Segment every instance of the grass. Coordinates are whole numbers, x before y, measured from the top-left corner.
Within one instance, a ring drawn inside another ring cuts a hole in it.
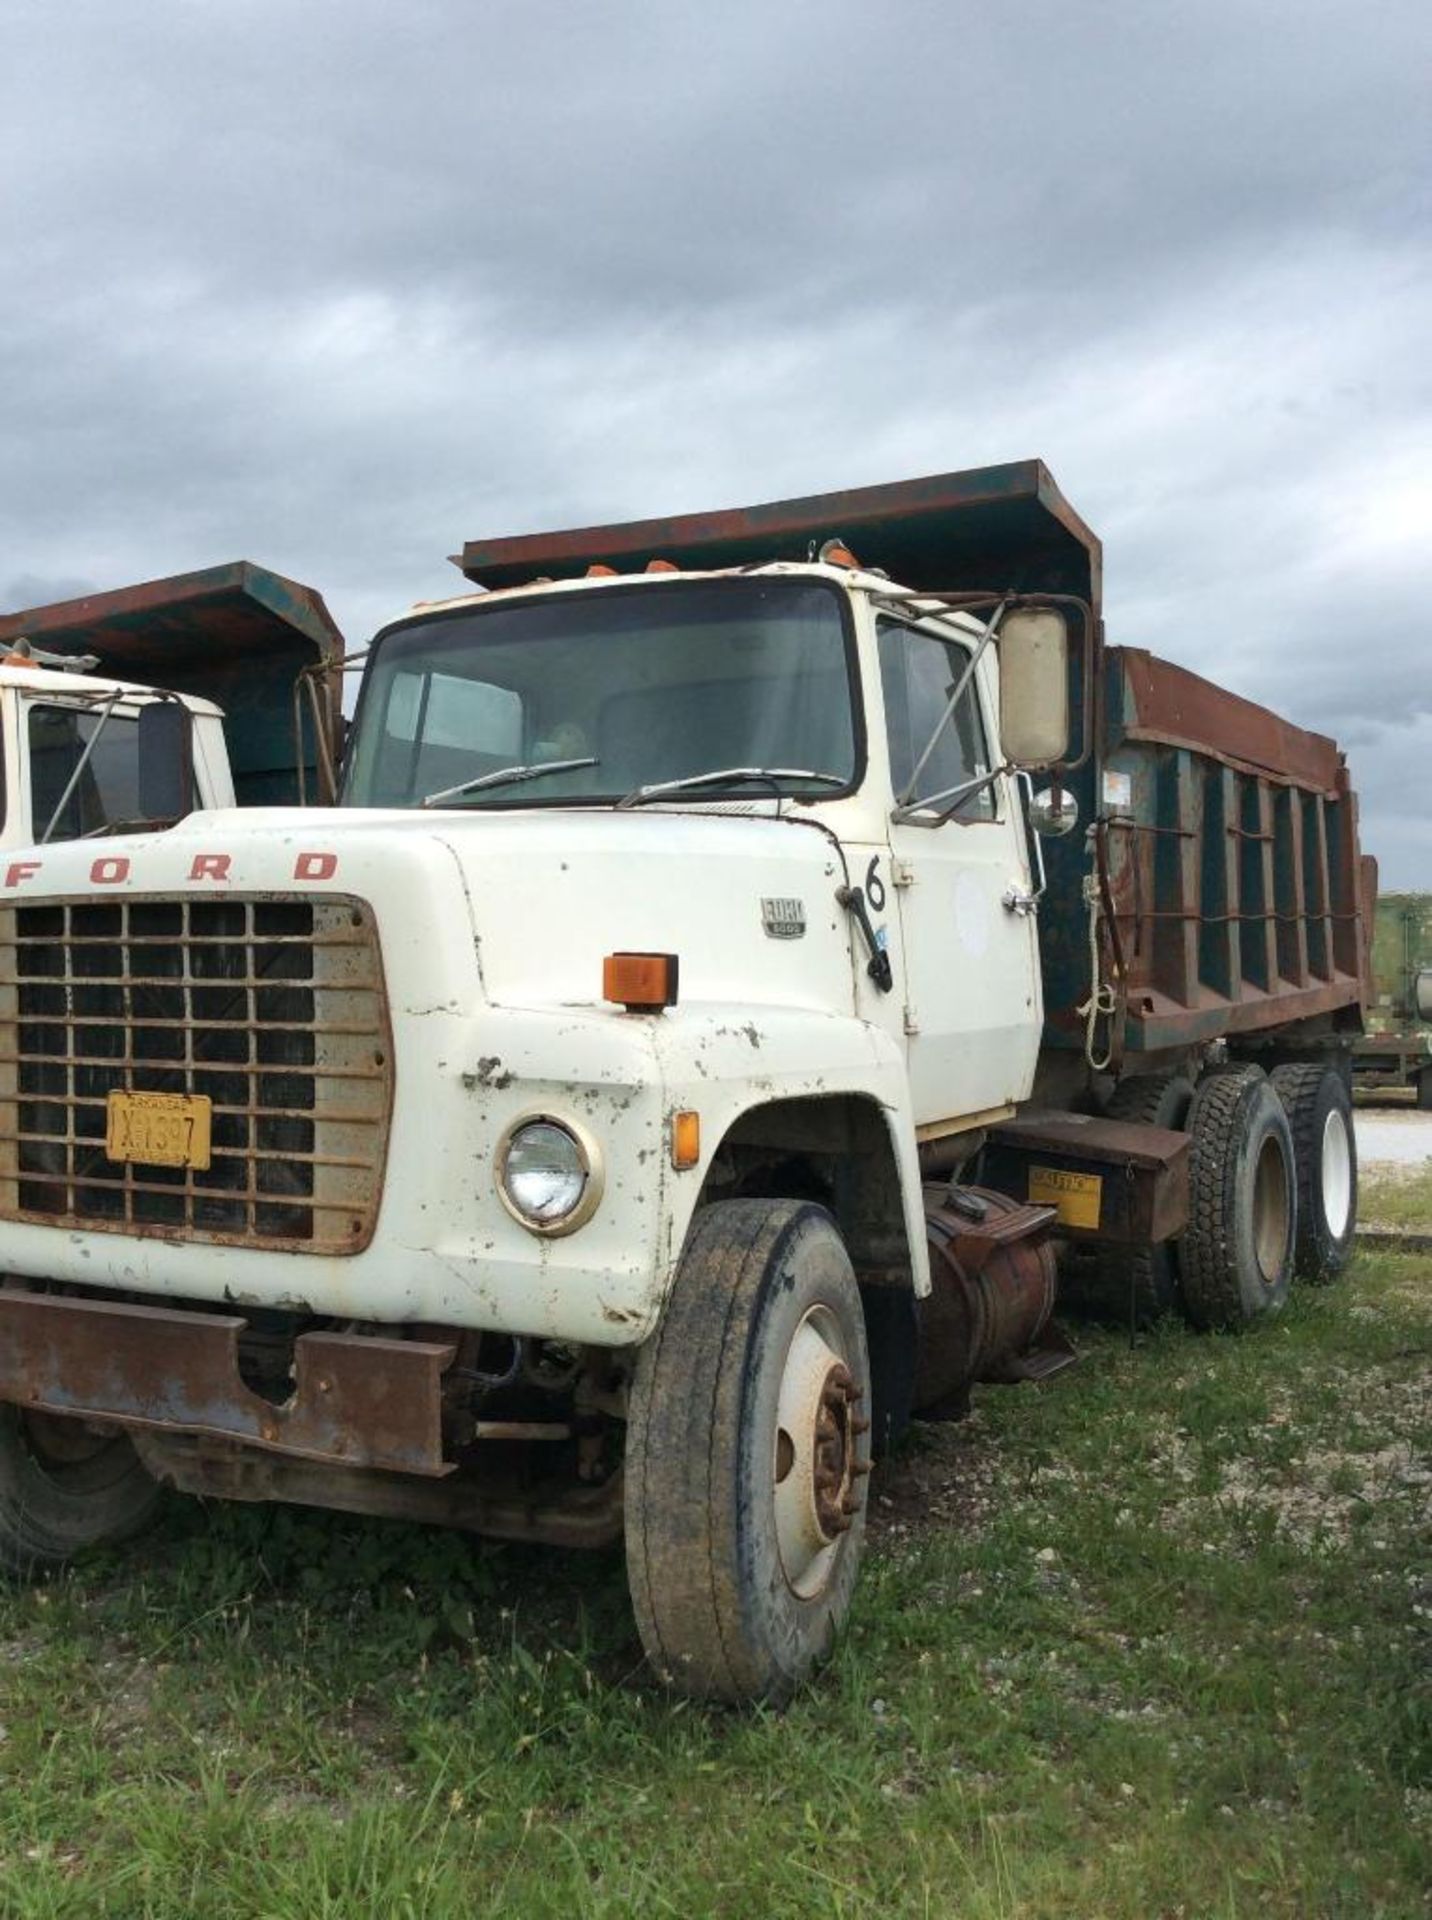
[[[1424,1162],[1423,1166],[1392,1169],[1374,1182],[1365,1183],[1359,1206],[1360,1219],[1368,1223],[1393,1228],[1432,1231],[1432,1162]]]
[[[706,1711],[666,1700],[643,1681],[618,1558],[537,1553],[339,1516],[173,1502],[158,1529],[134,1547],[35,1588],[0,1591],[0,1910],[14,1920],[89,1915],[297,1920],[508,1914],[1111,1916],[1414,1916],[1432,1876],[1432,1794],[1425,1687],[1432,1591],[1426,1540],[1432,1259],[1365,1254],[1338,1288],[1298,1293],[1283,1319],[1243,1339],[1081,1333],[1085,1364],[1040,1389],[981,1389],[971,1422],[926,1430],[875,1486],[875,1534],[853,1621],[832,1669],[783,1716]]]

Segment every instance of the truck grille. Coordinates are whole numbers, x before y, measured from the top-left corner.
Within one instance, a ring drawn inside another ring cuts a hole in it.
[[[391,1044],[376,927],[369,907],[353,898],[226,897],[64,901],[0,907],[0,1217],[192,1240],[351,1254],[367,1244],[376,1223],[392,1094]],[[115,1091],[204,1095],[212,1102],[212,1162],[206,1170],[116,1162],[106,1156],[107,1096]]]

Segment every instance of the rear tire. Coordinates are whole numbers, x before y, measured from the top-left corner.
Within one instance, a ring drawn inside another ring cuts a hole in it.
[[[1100,1246],[1092,1254],[1098,1264],[1081,1274],[1081,1293],[1088,1306],[1104,1318],[1146,1326],[1178,1311],[1182,1302],[1175,1241],[1166,1241],[1143,1247]],[[1182,1071],[1134,1076],[1119,1083],[1105,1111],[1107,1118],[1179,1131],[1185,1130],[1194,1095],[1194,1082]]]
[[[127,1436],[93,1434],[81,1421],[69,1417],[21,1410],[8,1405],[0,1407],[0,1571],[21,1577],[62,1564],[92,1548],[126,1539],[149,1520],[161,1491],[139,1461]]]
[[[830,1214],[809,1202],[740,1200],[711,1204],[694,1223],[660,1326],[638,1355],[629,1408],[625,1497],[628,1577],[641,1638],[651,1664],[665,1684],[694,1698],[782,1703],[830,1649],[850,1604],[860,1556],[869,1458],[867,1418],[869,1373],[859,1291],[843,1244]]]
[[[1297,1227],[1294,1258],[1294,1275],[1316,1283],[1331,1282],[1345,1269],[1352,1255],[1356,1228],[1358,1184],[1356,1145],[1350,1097],[1340,1071],[1324,1063],[1282,1065],[1274,1069],[1269,1078],[1287,1113],[1293,1142],[1297,1193]]]
[[[1203,1328],[1247,1326],[1280,1310],[1288,1294],[1296,1233],[1296,1178],[1292,1136],[1283,1104],[1260,1068],[1244,1064],[1216,1071],[1199,1082],[1190,1111],[1190,1218],[1178,1249],[1184,1308],[1192,1324]]]

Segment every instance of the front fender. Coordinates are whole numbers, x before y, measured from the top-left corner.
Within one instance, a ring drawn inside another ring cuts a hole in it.
[[[930,1281],[916,1140],[904,1054],[888,1032],[852,1017],[796,1008],[704,1004],[674,1008],[653,1024],[653,1043],[660,1066],[667,1112],[692,1108],[701,1115],[702,1158],[693,1170],[667,1173],[667,1216],[673,1249],[680,1251],[715,1152],[735,1124],[754,1110],[777,1102],[852,1096],[870,1101],[881,1113],[897,1170],[914,1290],[919,1297],[929,1293]]]

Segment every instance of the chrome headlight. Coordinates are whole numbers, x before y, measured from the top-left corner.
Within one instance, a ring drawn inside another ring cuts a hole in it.
[[[542,1114],[522,1120],[509,1130],[499,1148],[496,1169],[497,1190],[505,1205],[522,1224],[535,1232],[552,1234],[570,1232],[591,1216],[600,1197],[600,1168],[593,1142],[572,1124]]]

